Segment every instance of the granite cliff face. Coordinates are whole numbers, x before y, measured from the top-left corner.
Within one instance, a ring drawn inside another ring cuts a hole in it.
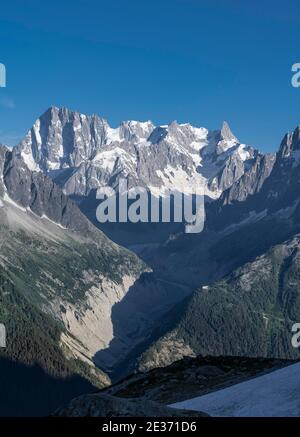
[[[15,151],[12,152],[1,146],[0,151],[1,165],[0,169],[1,173],[0,192],[1,197],[8,198],[24,209],[28,209],[33,213],[40,217],[46,216],[54,222],[68,229],[80,232],[86,235],[91,234],[96,231],[95,229],[78,208],[62,191],[51,179],[44,174],[30,171],[24,162],[16,157]]]

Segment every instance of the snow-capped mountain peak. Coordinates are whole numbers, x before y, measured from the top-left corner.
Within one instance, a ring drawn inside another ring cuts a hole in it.
[[[220,130],[212,131],[204,127],[195,127],[188,123],[172,122],[168,125],[156,126],[150,121],[141,122],[133,120],[123,122],[116,128],[111,127],[106,120],[95,115],[88,116],[65,108],[50,107],[42,116],[38,118],[23,140],[17,147],[15,153],[21,156],[31,171],[43,171],[58,181],[66,193],[77,197],[86,196],[93,190],[105,185],[115,185],[120,177],[128,178],[129,184],[144,186],[158,194],[163,193],[168,186],[181,191],[183,186],[203,186],[203,190],[211,197],[217,197],[244,173],[246,164],[256,153],[252,148],[240,143],[225,121]]]

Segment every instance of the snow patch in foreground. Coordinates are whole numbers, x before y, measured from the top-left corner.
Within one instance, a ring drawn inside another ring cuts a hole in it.
[[[205,412],[213,416],[250,417],[256,416],[265,417],[271,417],[300,416],[300,363],[297,363],[253,379],[198,397],[171,405],[171,407]]]

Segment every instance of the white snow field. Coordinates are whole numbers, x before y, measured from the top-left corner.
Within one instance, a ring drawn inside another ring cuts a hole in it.
[[[246,417],[273,417],[300,416],[300,362],[249,380],[214,392],[174,404],[169,406],[173,407],[205,412],[213,416]]]

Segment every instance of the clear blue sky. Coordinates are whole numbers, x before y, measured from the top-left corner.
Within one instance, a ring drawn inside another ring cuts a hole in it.
[[[126,119],[150,119],[157,124],[165,124],[175,119],[179,122],[190,122],[194,125],[217,129],[225,118],[239,139],[263,150],[275,150],[285,132],[300,124],[300,89],[291,88],[291,65],[300,61],[300,6],[298,1],[184,0],[80,0],[23,1],[12,0],[0,4],[0,61],[7,67],[7,88],[0,88],[0,141],[13,145],[25,134],[35,119],[51,105],[64,106],[89,114],[96,113],[106,118],[113,126]]]

